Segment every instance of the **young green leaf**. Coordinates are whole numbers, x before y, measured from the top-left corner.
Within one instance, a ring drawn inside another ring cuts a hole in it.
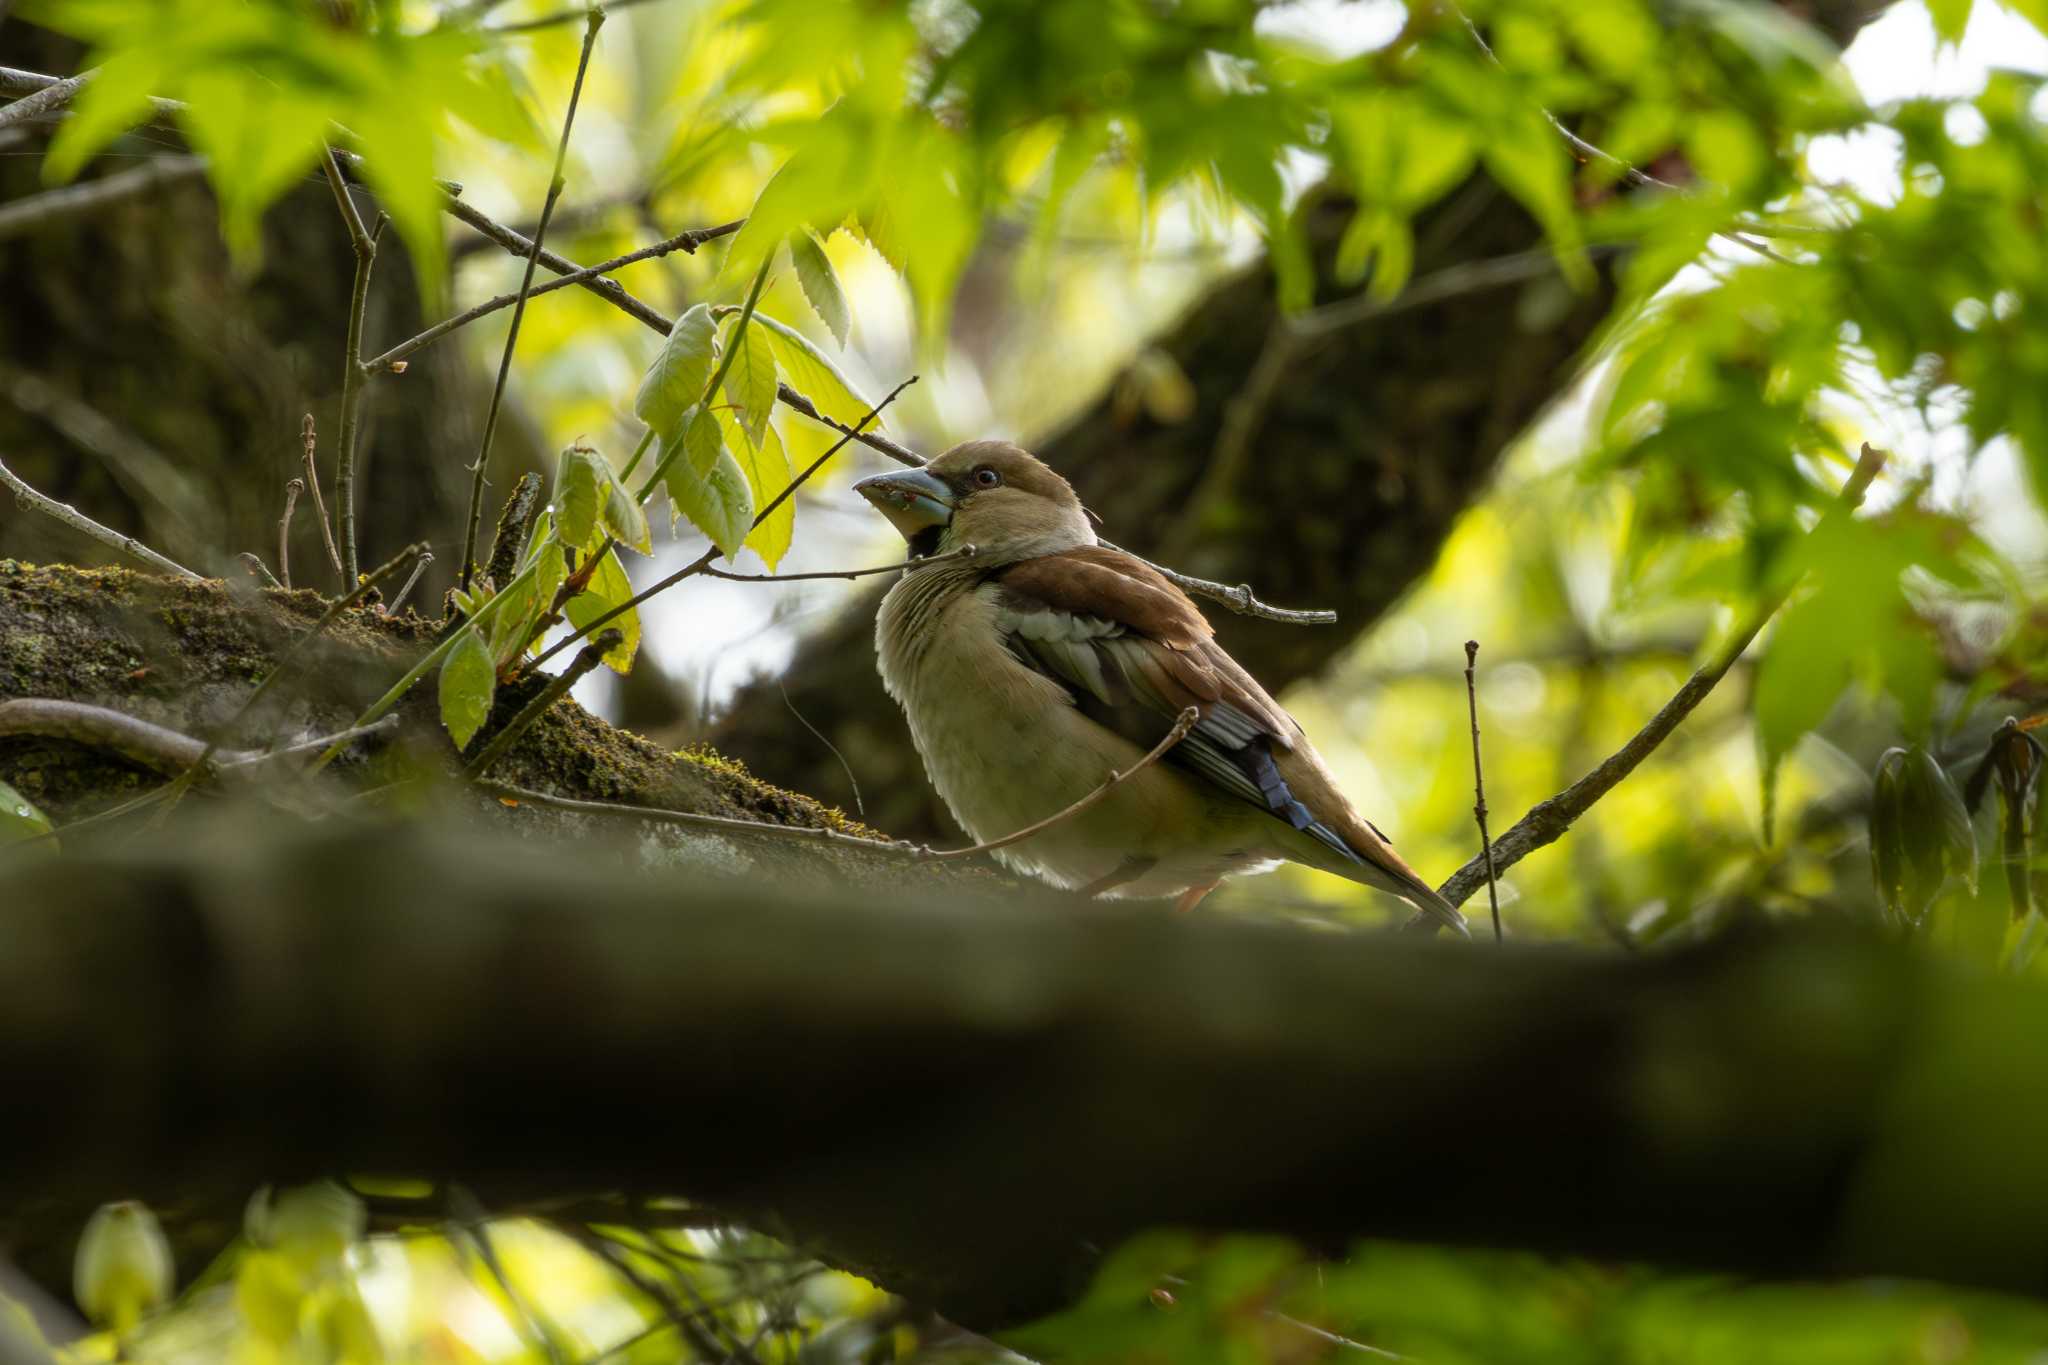
[[[648,522],[638,502],[615,478],[609,481],[602,519],[605,530],[622,545],[631,547],[642,554],[652,554],[651,536]]]
[[[854,425],[873,408],[873,404],[859,394],[840,369],[799,332],[780,321],[757,312],[753,321],[766,329],[775,354],[792,386],[813,402],[821,413],[845,425]],[[870,427],[879,428],[884,424],[879,415]]]
[[[680,463],[695,477],[705,477],[714,466],[725,449],[724,428],[711,408],[698,408],[684,436],[685,447]]]
[[[795,475],[777,430],[770,424],[759,445],[750,445],[728,426],[726,437],[737,462],[745,473],[755,508],[764,507],[790,485]],[[745,542],[773,569],[788,549],[793,536],[795,501],[793,497],[785,500],[747,535]],[[717,414],[722,424],[732,423],[731,415],[721,409]]]
[[[663,346],[643,378],[635,403],[635,416],[666,438],[680,432],[691,406],[701,401],[717,356],[716,325],[708,305],[698,303],[677,318]]]
[[[763,439],[776,397],[778,373],[773,347],[766,329],[750,326],[742,333],[729,337],[728,344],[738,349],[724,383],[725,396],[738,410],[739,426],[750,444],[758,446]]]
[[[847,344],[850,331],[850,311],[839,281],[822,242],[806,229],[790,236],[789,244],[800,287],[806,298],[842,348]]]
[[[53,826],[47,816],[9,784],[0,781],[0,846],[49,832]]]
[[[578,549],[588,549],[597,543],[601,511],[606,505],[612,480],[609,468],[595,451],[583,446],[572,446],[563,451],[558,461],[555,506],[560,536],[563,543]]]
[[[672,464],[665,480],[672,507],[708,536],[727,558],[734,557],[747,536],[755,508],[746,474],[734,458],[721,447],[711,465],[701,474],[688,467],[682,459]]]
[[[634,589],[624,569],[615,554],[606,556],[592,576],[584,592],[571,599],[563,608],[569,620],[578,630],[585,630],[601,616],[631,599]],[[604,655],[604,664],[621,674],[629,671],[641,639],[641,628],[636,609],[623,612],[606,623],[622,632],[622,642]]]
[[[440,716],[460,752],[464,749],[489,716],[494,698],[496,679],[495,660],[479,629],[467,625],[443,662],[438,683]]]

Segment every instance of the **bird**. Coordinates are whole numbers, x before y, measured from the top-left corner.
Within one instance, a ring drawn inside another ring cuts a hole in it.
[[[979,842],[999,841],[1088,797],[1117,772],[1129,775],[1091,805],[993,853],[1008,869],[1096,898],[1173,898],[1190,910],[1225,878],[1294,861],[1398,896],[1469,937],[1463,915],[1417,874],[1346,797],[1299,724],[1216,642],[1209,620],[1179,586],[1147,561],[1098,541],[1092,517],[1066,479],[1032,453],[1005,440],[960,443],[924,465],[862,478],[853,487],[899,531],[914,557],[879,605],[876,629],[878,665],[885,688],[901,707],[928,775],[953,816]],[[1198,718],[1163,759],[1130,772],[1191,706]]]

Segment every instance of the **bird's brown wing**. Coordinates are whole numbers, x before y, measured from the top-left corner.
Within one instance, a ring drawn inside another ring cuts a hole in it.
[[[1145,748],[1164,737],[1183,708],[1196,706],[1201,719],[1167,760],[1321,841],[1345,857],[1383,872],[1404,896],[1436,896],[1339,792],[1295,722],[1213,639],[1213,631],[1194,603],[1173,583],[1134,557],[1101,547],[1088,547],[1018,563],[995,575],[999,628],[1016,657],[1064,685],[1083,713]]]

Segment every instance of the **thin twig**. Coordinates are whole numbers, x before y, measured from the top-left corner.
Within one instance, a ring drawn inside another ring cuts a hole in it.
[[[304,480],[295,477],[288,480],[285,489],[284,505],[278,526],[278,577],[283,588],[290,590],[292,585],[289,561],[289,536],[291,523],[297,500],[304,487]]]
[[[431,552],[423,552],[416,562],[411,573],[384,609],[386,615],[395,615],[399,610],[426,569],[435,560]]]
[[[316,457],[317,449],[316,427],[312,412],[303,415],[301,434],[303,462],[306,480],[320,524],[322,539],[331,563],[338,575],[342,575],[342,585],[345,590],[348,586],[340,554],[336,546],[319,482]]]
[[[1640,765],[1715,688],[1798,584],[1787,584],[1760,602],[1750,622],[1729,641],[1712,661],[1694,673],[1642,729],[1602,763],[1563,791],[1538,804],[1491,845],[1491,859],[1497,871],[1504,871],[1522,858],[1562,837],[1575,821]],[[1886,460],[1885,454],[1865,443],[1856,468],[1845,483],[1828,517],[1847,516],[1857,507]],[[1454,906],[1464,903],[1486,879],[1486,859],[1475,858],[1458,869],[1438,890]],[[1419,914],[1408,922],[1408,929],[1431,929],[1437,921]]]
[[[462,1187],[451,1187],[450,1202],[456,1205],[457,1220],[525,1328],[525,1332],[554,1365],[566,1365],[565,1358],[552,1330],[515,1284],[495,1250],[488,1228],[488,1216],[473,1195]]]
[[[581,9],[570,9],[532,19],[504,25],[485,27],[482,32],[494,36],[520,34],[563,25],[584,17],[585,11]],[[648,0],[606,0],[606,9],[617,11],[648,2]]]
[[[1101,785],[1080,799],[1054,814],[1005,836],[959,849],[937,851],[921,848],[913,855],[919,860],[948,860],[996,851],[1015,844],[1079,815],[1105,798],[1117,787],[1140,771],[1156,763],[1183,740],[1200,718],[1199,708],[1191,706],[1181,711],[1173,727],[1163,739],[1127,770],[1112,773]]]
[[[702,244],[737,232],[745,220],[737,220],[713,227],[689,230],[632,252],[557,277],[531,288],[527,293],[528,300],[568,287],[582,284],[644,260],[662,257],[680,251],[692,255]],[[392,370],[413,354],[450,333],[517,302],[520,295],[516,292],[495,296],[455,316],[439,322],[365,363],[371,373]]]
[[[19,698],[0,702],[0,736],[27,735],[63,739],[113,753],[170,777],[196,770],[245,773],[276,759],[386,731],[397,721],[393,716],[367,726],[356,726],[273,750],[211,750],[203,740],[107,707],[59,699]]]
[[[593,2],[586,11],[586,29],[556,151],[550,182],[529,251],[501,358],[473,473],[463,553],[459,572],[460,586],[468,592],[474,575],[474,560],[490,453],[509,372],[546,230],[563,190],[566,152],[595,41],[606,17],[603,7]]]
[[[51,115],[68,106],[83,87],[95,74],[96,68],[67,78],[60,79],[0,109],[0,130],[40,116]]]
[[[949,561],[974,558],[978,548],[970,544],[942,554],[921,558],[913,558],[900,563],[860,569],[802,572],[789,574],[741,574],[719,569],[707,563],[700,572],[707,576],[728,581],[774,583],[832,579],[849,580],[867,576],[903,573]]]
[[[531,667],[538,668],[573,643],[662,592],[689,578],[700,574],[723,553],[718,546],[712,544],[693,562],[606,612],[551,646],[536,658]],[[850,429],[844,429],[841,437],[798,475],[781,492],[756,514],[749,530],[758,526],[831,458],[879,416],[918,377],[912,376],[901,383],[872,408]]]
[[[55,188],[0,205],[0,241],[46,228],[99,211],[110,205],[205,173],[206,159],[178,154],[151,157],[140,164],[102,177]],[[0,119],[21,105],[0,107]]]
[[[244,551],[236,555],[237,562],[264,587],[283,591],[286,587],[255,553]]]
[[[1477,718],[1475,669],[1479,645],[1475,639],[1465,643],[1466,665],[1464,672],[1471,732],[1475,788],[1474,816],[1481,836],[1493,930],[1497,944],[1503,940],[1496,881],[1496,871],[1488,828],[1488,813],[1484,794],[1479,723]]]
[[[597,635],[561,673],[553,677],[492,739],[463,770],[465,781],[477,781],[530,728],[565,694],[586,675],[601,664],[606,653],[624,642],[623,633],[614,627]]]
[[[916,846],[901,842],[866,838],[823,827],[784,825],[654,807],[585,800],[554,795],[511,784],[486,780],[477,782],[476,787],[505,801],[588,815],[639,819],[651,822],[717,830],[737,834],[792,838],[861,848],[901,856],[913,856]]]
[[[342,584],[345,589],[354,583],[358,564],[355,507],[355,479],[361,397],[366,373],[361,359],[368,290],[377,248],[377,236],[386,220],[380,215],[375,232],[366,230],[331,147],[322,156],[322,165],[348,230],[355,259],[355,265],[345,344],[345,360],[340,405],[336,486]]]
[[[76,509],[37,492],[0,462],[0,482],[12,491],[20,505],[43,513],[111,547],[131,555],[157,571],[196,580],[203,577],[144,545],[138,540],[107,528]]]

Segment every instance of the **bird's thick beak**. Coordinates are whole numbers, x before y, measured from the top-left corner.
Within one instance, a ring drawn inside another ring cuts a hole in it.
[[[944,482],[923,470],[911,469],[875,475],[858,481],[853,488],[883,514],[908,542],[922,532],[949,524],[954,511],[953,492]]]

